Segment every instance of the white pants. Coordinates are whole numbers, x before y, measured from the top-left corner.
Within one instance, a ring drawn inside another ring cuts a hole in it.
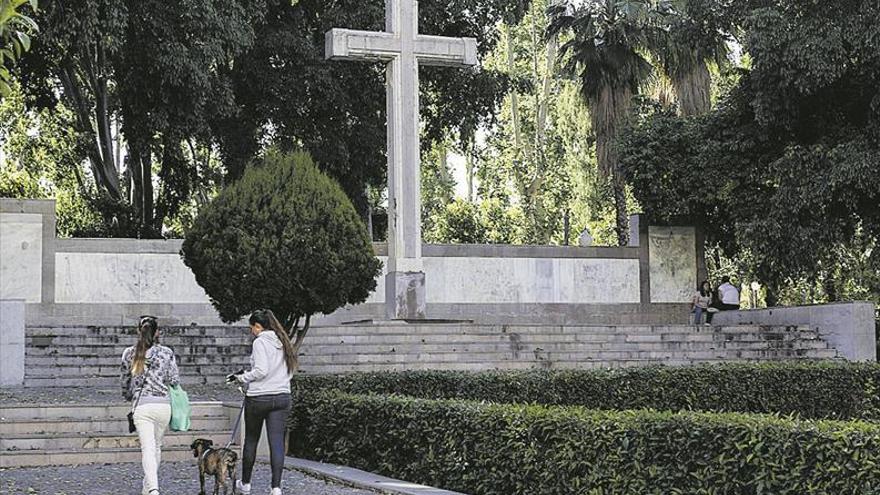
[[[133,418],[137,431],[141,447],[144,476],[143,485],[143,494],[149,494],[150,490],[158,490],[158,470],[161,459],[161,447],[164,434],[170,422],[171,414],[171,406],[167,404],[142,404],[135,409]]]

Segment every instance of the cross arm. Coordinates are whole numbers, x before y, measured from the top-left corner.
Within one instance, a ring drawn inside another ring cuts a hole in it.
[[[359,60],[363,61],[376,60],[389,61],[399,54],[401,49],[399,39],[390,33],[333,28],[325,33],[325,58],[331,60]]]
[[[475,38],[458,38],[424,35],[418,35],[416,38],[415,51],[420,63],[424,65],[459,67],[473,66],[477,64],[477,46]]]

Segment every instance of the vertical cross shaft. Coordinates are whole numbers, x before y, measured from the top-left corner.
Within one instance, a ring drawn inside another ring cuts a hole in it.
[[[476,41],[472,38],[453,38],[437,36],[426,36],[418,34],[418,3],[414,0],[386,0],[386,32],[372,32],[333,28],[326,33],[326,57],[333,60],[381,60],[386,62],[388,193],[388,256],[385,297],[388,317],[394,319],[419,319],[425,317],[425,278],[421,248],[420,154],[419,135],[419,63],[423,64],[463,67],[476,64]]]

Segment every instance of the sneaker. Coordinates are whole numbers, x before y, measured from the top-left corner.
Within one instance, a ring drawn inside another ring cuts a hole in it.
[[[282,491],[281,491],[280,487],[278,488],[272,488],[270,492],[270,495],[282,495]]]
[[[237,480],[236,483],[236,491],[241,494],[244,495],[249,495],[251,492],[251,485],[250,483],[244,484],[241,480]]]

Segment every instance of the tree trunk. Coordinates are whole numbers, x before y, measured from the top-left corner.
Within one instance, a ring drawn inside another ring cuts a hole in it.
[[[692,116],[706,114],[711,108],[710,92],[711,90],[711,76],[705,62],[701,61],[694,65],[690,72],[679,77],[673,78],[673,84],[675,88],[681,115],[686,116]]]
[[[522,152],[521,141],[521,135],[518,102],[518,95],[516,89],[511,90],[511,115],[514,138],[515,157],[517,157]],[[515,72],[514,46],[513,45],[512,26],[506,26],[507,52],[508,75],[513,77]]]
[[[829,271],[825,275],[822,279],[822,287],[825,294],[828,302],[837,302],[839,299],[839,295],[836,284],[836,278],[833,273]]]
[[[612,187],[616,213],[616,225],[615,229],[620,247],[628,245],[629,231],[625,181],[617,161],[618,157],[614,145],[618,132],[627,117],[633,94],[629,87],[615,87],[605,86],[600,89],[598,94],[592,95],[589,100],[591,119],[596,137],[597,162],[600,174],[605,177],[610,179]]]
[[[570,235],[571,231],[570,220],[570,210],[566,209],[564,213],[563,220],[563,246],[570,246]]]
[[[625,182],[619,172],[615,171],[612,180],[616,214],[616,222],[615,229],[618,240],[618,245],[624,247],[628,245],[629,241],[629,218],[627,209],[626,192]]]
[[[470,142],[465,145],[465,161],[466,175],[467,197],[468,202],[473,203],[474,201],[474,179],[475,165],[473,143]]]

